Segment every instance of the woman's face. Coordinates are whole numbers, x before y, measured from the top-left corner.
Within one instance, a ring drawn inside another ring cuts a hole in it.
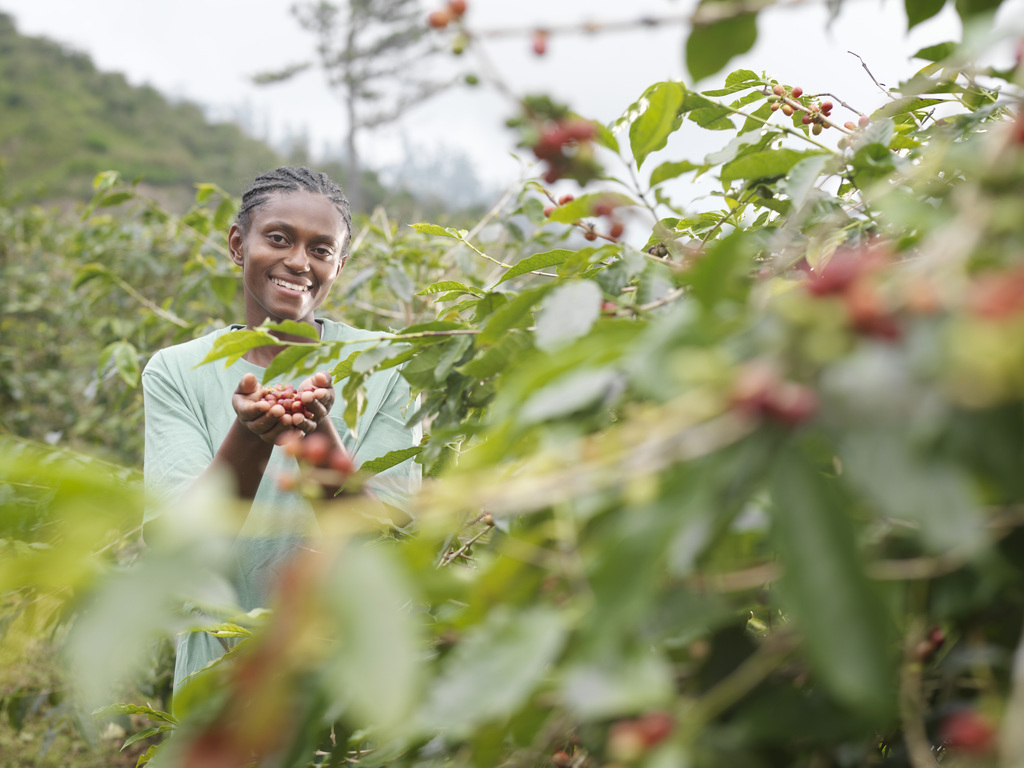
[[[228,233],[231,258],[242,268],[247,326],[253,327],[267,320],[289,319],[312,324],[314,312],[325,300],[347,257],[344,247],[349,236],[344,220],[333,202],[325,196],[304,191],[276,193],[253,211],[248,231],[243,233],[235,224]]]

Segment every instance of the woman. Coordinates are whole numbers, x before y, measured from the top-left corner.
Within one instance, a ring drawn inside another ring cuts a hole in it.
[[[199,365],[218,338],[241,328],[253,328],[266,321],[292,320],[312,326],[323,341],[357,341],[345,350],[359,349],[358,340],[374,334],[315,316],[348,259],[351,236],[349,203],[339,187],[323,174],[303,168],[282,167],[258,177],[246,192],[228,237],[231,259],[242,268],[246,321],[156,353],[143,372],[146,423],[145,476],[148,491],[171,504],[146,511],[146,531],[149,535],[162,516],[187,503],[187,493],[214,475],[225,477],[241,498],[253,501],[233,548],[237,566],[232,578],[239,606],[246,611],[266,605],[281,569],[305,539],[317,530],[314,511],[304,498],[283,489],[277,479],[295,472],[295,461],[279,447],[285,440],[320,434],[335,448],[349,451],[358,463],[419,442],[419,430],[405,428],[405,411],[411,399],[408,385],[395,368],[372,375],[366,383],[366,406],[352,434],[343,421],[329,374],[321,370],[300,384],[305,413],[289,413],[280,405],[270,405],[260,396],[263,371],[285,346],[259,346],[226,368],[218,362]],[[205,632],[185,634],[179,643],[174,686],[224,653],[225,644]],[[368,486],[381,500],[398,506],[419,485],[419,466],[409,460],[374,477]],[[279,333],[282,341],[301,339]]]

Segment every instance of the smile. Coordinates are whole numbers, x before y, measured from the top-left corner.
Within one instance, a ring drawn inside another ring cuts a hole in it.
[[[302,292],[307,292],[311,290],[311,286],[307,285],[290,282],[280,278],[274,277],[269,278],[274,284],[293,291]]]

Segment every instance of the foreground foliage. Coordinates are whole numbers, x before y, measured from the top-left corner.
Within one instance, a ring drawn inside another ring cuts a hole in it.
[[[329,312],[382,332],[378,345],[356,352],[311,340],[280,355],[268,375],[332,367],[349,419],[358,414],[360,384],[371,371],[398,364],[420,397],[407,414],[429,429],[418,457],[430,478],[407,525],[358,496],[317,501],[325,537],[286,574],[272,611],[238,615],[223,577],[229,564],[223,531],[241,514],[215,487],[191,510],[176,510],[163,546],[138,559],[117,547],[143,504],[130,477],[5,440],[0,458],[6,498],[0,582],[15,606],[41,591],[73,591],[69,657],[86,708],[109,702],[111,681],[147,663],[147,643],[174,632],[212,630],[233,646],[229,654],[178,691],[173,714],[137,703],[102,711],[151,717],[145,736],[172,733],[150,765],[308,765],[318,750],[328,765],[716,765],[1015,764],[1024,751],[1021,661],[1024,457],[1024,224],[1017,212],[1024,185],[1024,125],[1014,113],[1021,73],[974,70],[954,45],[920,52],[926,66],[873,114],[836,119],[844,108],[750,70],[735,71],[716,89],[697,93],[674,81],[654,84],[615,126],[593,126],[547,98],[524,99],[517,128],[550,179],[575,178],[589,185],[571,200],[534,181],[470,232],[426,223],[402,232],[377,217],[358,234],[347,286]],[[111,372],[131,384],[140,353],[197,328],[210,297],[169,299],[140,285],[111,265],[81,267],[80,288],[143,307],[127,353],[110,352]],[[205,187],[190,218],[156,221],[198,232],[184,272],[228,307],[234,285],[213,255],[230,206]],[[672,133],[699,129],[722,131],[723,148],[703,159],[663,156]],[[684,211],[671,201],[689,175],[719,179],[714,210]],[[105,176],[84,228],[121,221],[103,206],[130,205],[135,193]],[[232,334],[211,353],[211,365],[273,340],[267,329]],[[187,598],[220,617],[215,626],[196,627],[177,609]],[[639,248],[621,240],[644,215],[651,234]],[[402,456],[385,456],[362,469],[377,472]],[[615,163],[650,174],[639,184]],[[614,188],[590,181],[624,176]]]

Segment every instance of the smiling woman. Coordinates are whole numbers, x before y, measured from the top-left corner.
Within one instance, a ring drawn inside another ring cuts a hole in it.
[[[164,504],[146,510],[146,538],[157,542],[163,517],[188,504],[188,494],[212,475],[226,476],[242,499],[251,500],[251,509],[234,543],[236,607],[246,611],[266,605],[284,565],[318,533],[316,516],[308,500],[282,486],[281,479],[295,475],[297,461],[281,447],[287,441],[309,441],[355,464],[419,443],[419,429],[406,429],[404,412],[411,399],[409,387],[396,368],[370,376],[366,385],[366,406],[353,431],[347,427],[335,402],[335,390],[329,374],[321,370],[296,385],[276,380],[262,382],[266,368],[286,346],[258,346],[227,367],[199,364],[218,338],[244,327],[253,328],[267,321],[293,321],[314,327],[323,341],[350,341],[349,350],[361,348],[360,339],[374,335],[315,315],[348,260],[351,224],[348,202],[339,187],[324,175],[305,168],[284,167],[258,177],[244,196],[236,222],[229,231],[230,258],[242,268],[245,303],[245,325],[235,325],[156,353],[143,373],[146,423],[145,470],[147,489]],[[175,675],[176,689],[186,678],[224,653],[226,643],[204,632],[191,632],[180,640]],[[399,506],[418,485],[420,467],[409,460],[375,476],[365,489],[382,501]],[[281,397],[265,397],[264,385],[281,383],[284,392],[295,392],[286,408]],[[278,333],[282,341],[309,339]],[[325,494],[337,490],[325,485]]]

